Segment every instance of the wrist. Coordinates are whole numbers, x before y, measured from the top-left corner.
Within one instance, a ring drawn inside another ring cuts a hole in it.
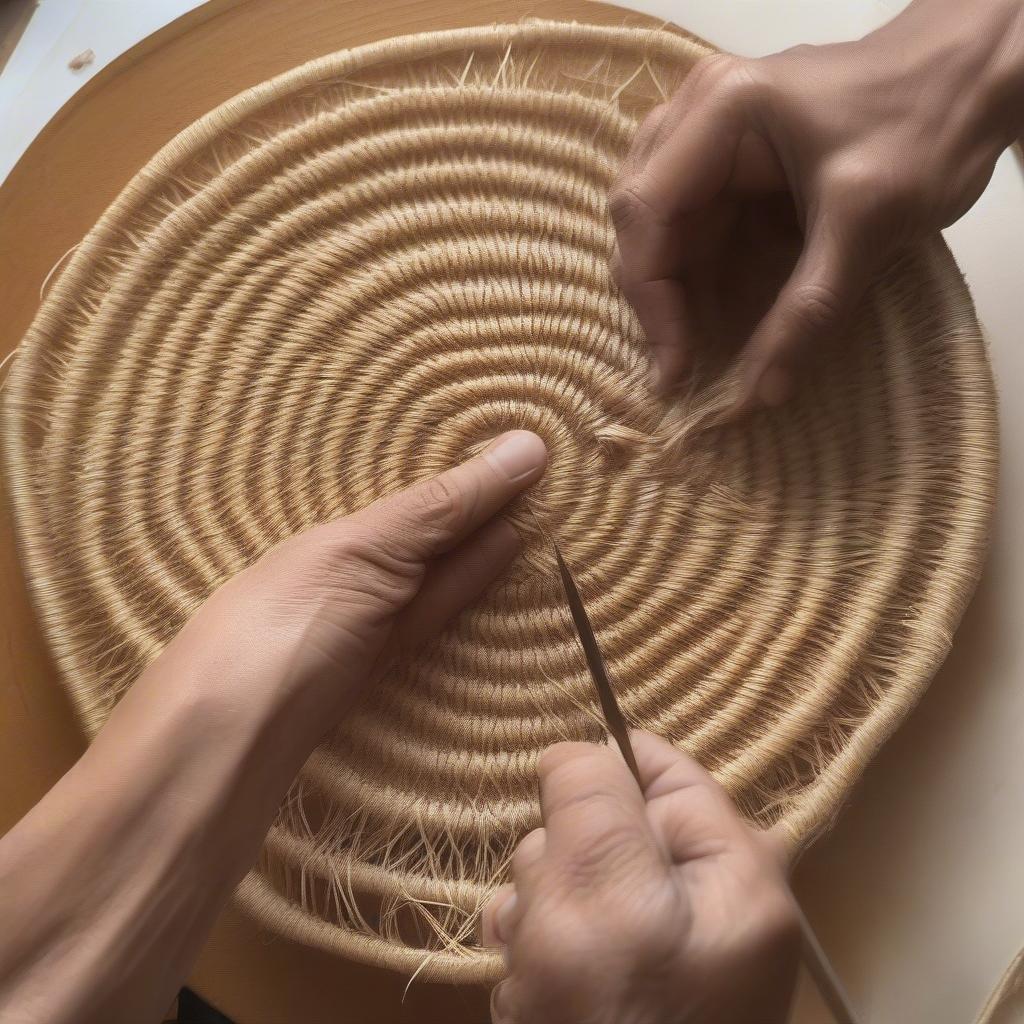
[[[158,659],[126,694],[85,754],[0,845],[0,873],[6,884],[5,921],[19,936],[18,944],[0,945],[0,972],[8,989],[0,998],[0,1018],[6,1006],[37,1005],[43,1019],[62,1022],[153,1019],[169,1001],[223,901],[253,861],[280,802],[314,741],[297,730],[280,729],[281,719],[254,702],[231,701],[202,674],[211,668],[199,653],[187,666],[178,659]]]
[[[150,689],[174,694],[180,705],[178,713],[192,716],[197,723],[206,723],[256,748],[271,736],[271,741],[307,756],[343,713],[346,695],[352,690],[340,671],[327,680],[310,665],[317,653],[300,621],[296,626],[288,617],[274,615],[263,603],[238,596],[230,583],[207,602],[156,660],[147,669],[132,690]]]
[[[285,668],[233,649],[232,643],[204,642],[194,643],[187,630],[146,670],[120,703],[106,730],[115,725],[149,733],[149,743],[167,751],[166,763],[178,762],[175,771],[204,766],[212,755],[225,769],[267,759],[294,763],[296,772],[332,723],[327,718],[320,690],[290,676]]]

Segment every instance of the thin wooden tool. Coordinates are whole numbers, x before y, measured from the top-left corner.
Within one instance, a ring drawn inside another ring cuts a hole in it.
[[[638,766],[628,733],[628,728],[611,685],[594,631],[574,578],[557,545],[553,542],[554,549],[563,587],[577,635],[583,648],[586,662],[597,692],[608,730],[618,746],[638,785],[642,785]],[[802,939],[801,945],[803,962],[837,1024],[858,1024],[842,984],[802,909],[797,905],[798,920]]]
[[[616,742],[629,768],[642,790],[642,784],[638,766],[628,733],[628,728],[607,675],[603,659],[591,624],[574,579],[558,547],[553,544],[563,586],[577,634],[583,648],[587,664],[597,692],[608,730]]]
[[[797,904],[797,911],[802,941],[802,959],[822,998],[837,1024],[858,1024],[843,985],[801,907]]]

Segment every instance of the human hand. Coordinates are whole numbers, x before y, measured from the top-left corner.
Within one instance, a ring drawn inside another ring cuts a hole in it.
[[[232,688],[226,699],[273,714],[276,708],[298,707],[304,720],[323,734],[398,652],[428,639],[483,591],[516,556],[520,545],[516,530],[496,514],[544,473],[546,454],[542,439],[526,431],[514,431],[498,437],[484,453],[459,466],[359,511],[286,540],[215,592],[150,669],[194,680],[193,686],[204,689],[203,699],[222,699],[226,679]],[[205,668],[198,674],[193,667],[198,661]]]
[[[559,744],[543,754],[539,767],[543,826],[524,838],[513,859],[513,884],[498,892],[484,913],[483,942],[505,946],[510,976],[493,991],[493,1024],[774,1024],[785,1020],[795,979],[799,940],[795,906],[785,879],[785,858],[773,836],[750,829],[737,815],[727,795],[695,761],[649,733],[631,733],[643,783],[642,795],[621,757],[612,748],[576,743]]]
[[[1024,8],[1016,1],[918,0],[892,22],[858,42],[824,46],[802,46],[756,60],[718,54],[699,62],[670,101],[654,109],[643,123],[609,199],[619,247],[612,266],[648,337],[657,384],[668,391],[689,372],[698,348],[713,345],[742,351],[736,411],[756,404],[777,405],[792,396],[804,357],[840,334],[870,282],[902,248],[954,222],[975,202],[987,183],[998,156],[1024,124]]]
[[[286,540],[214,593],[118,703],[84,755],[33,810],[0,843],[0,898],[5,926],[0,932],[0,1018],[74,1024],[158,1020],[189,970],[227,895],[251,866],[285,793],[315,744],[396,652],[434,633],[493,580],[519,550],[516,531],[497,516],[503,506],[542,475],[547,454],[539,436],[516,430],[497,439],[482,455],[370,507]]]

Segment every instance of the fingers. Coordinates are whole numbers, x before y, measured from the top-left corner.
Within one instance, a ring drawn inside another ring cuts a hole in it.
[[[513,978],[509,978],[502,981],[492,990],[490,1011],[492,1024],[521,1024],[517,1009],[519,1002],[516,991],[518,982]]]
[[[456,548],[432,562],[415,598],[404,610],[396,623],[396,636],[399,646],[406,648],[417,646],[438,633],[447,623],[478,598],[501,574],[515,558],[521,548],[520,537],[515,528],[505,520],[498,518],[487,523]]]
[[[481,944],[487,947],[507,946],[512,934],[512,923],[518,904],[514,885],[509,884],[500,887],[494,894],[484,909],[481,921]]]
[[[758,64],[729,54],[719,54],[700,62],[674,97],[667,113],[661,120],[656,144],[651,145],[643,174],[655,204],[677,216],[702,208],[725,192],[735,197],[775,191],[786,187],[785,175],[776,153],[759,131],[759,105],[767,87],[759,79]]]
[[[645,732],[633,731],[631,737],[644,786],[647,814],[654,830],[674,863],[681,864],[719,855],[729,849],[749,850],[755,841],[753,832],[741,818],[725,791],[696,761],[664,740]]]
[[[541,827],[533,830],[524,837],[519,844],[512,859],[512,878],[517,887],[526,890],[530,889],[534,884],[547,848],[547,832],[545,828]]]
[[[560,743],[542,754],[538,767],[541,806],[546,832],[545,861],[551,861],[567,886],[614,888],[639,871],[664,864],[652,833],[643,796],[621,756],[609,747],[583,743]]]
[[[784,881],[754,832],[741,822],[724,792],[693,759],[648,733],[631,733],[644,788],[642,794],[616,750],[584,744],[559,744],[544,754],[538,767],[545,826],[526,837],[513,859],[514,885],[499,890],[485,914],[485,941],[504,946],[509,975],[492,992],[492,1024],[512,1024],[627,1019],[636,1009],[638,991],[652,1019],[676,1019],[684,1006],[721,1007],[721,1020],[763,1019],[735,980],[753,971],[766,977],[756,993],[773,992],[770,1018],[782,1020],[791,972],[792,900]],[[677,827],[688,842],[703,829],[707,838],[702,863],[672,861],[659,855],[655,831],[670,835]],[[687,962],[702,963],[698,972],[686,971]]]
[[[618,976],[630,977],[633,958],[654,948],[646,941],[664,902],[673,906],[669,864],[659,851],[646,817],[643,796],[619,752],[608,747],[582,743],[561,743],[544,752],[538,766],[543,827],[524,838],[513,859],[514,896],[501,892],[488,910],[487,936],[504,941],[510,975],[492,995],[492,1021],[517,1023],[598,1019],[594,1012],[600,1007],[612,1019],[625,1018],[607,1001],[617,990]],[[662,962],[660,947],[651,958]]]
[[[678,381],[688,367],[696,331],[686,293],[686,271],[716,255],[734,220],[736,209],[718,202],[724,194],[745,190],[783,187],[785,179],[772,148],[751,129],[749,107],[757,88],[746,62],[723,54],[698,63],[669,104],[653,110],[641,127],[619,179],[608,200],[617,235],[617,280],[637,313],[651,347],[656,381],[664,390]]]
[[[547,455],[543,441],[531,432],[519,430],[500,435],[485,452],[454,468],[375,504],[354,518],[368,521],[389,541],[394,553],[410,561],[424,562],[451,549],[492,518],[501,508],[538,479],[545,471]]]
[[[522,904],[518,897],[519,887],[528,893],[534,889],[546,848],[546,830],[542,827],[533,830],[521,840],[512,858],[512,884],[500,887],[485,908],[481,924],[482,940],[485,945],[504,945],[509,942],[522,911]]]
[[[630,731],[630,739],[635,753],[644,791],[644,799],[650,800],[690,786],[701,785],[721,791],[718,784],[697,761],[664,739],[646,731],[635,729]]]
[[[633,172],[634,193],[641,201],[649,214],[666,223],[708,204],[728,186],[740,141],[748,129],[747,102],[751,97],[752,83],[746,62],[725,54],[719,54],[702,61],[694,68],[672,100],[644,164]],[[634,225],[627,216],[624,223],[627,230]]]
[[[651,383],[655,391],[665,392],[681,379],[690,366],[692,348],[696,341],[696,326],[691,316],[685,287],[681,281],[670,277],[648,280],[634,280],[623,288],[643,324],[652,362]]]
[[[862,247],[856,243],[849,228],[840,229],[823,217],[810,225],[804,248],[793,273],[752,335],[743,356],[742,405],[747,406],[757,403],[771,407],[787,401],[796,390],[798,367],[809,352],[831,341],[855,308],[868,283],[870,268]]]

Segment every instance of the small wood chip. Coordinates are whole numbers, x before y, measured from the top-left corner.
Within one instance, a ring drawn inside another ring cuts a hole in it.
[[[72,71],[77,71],[93,63],[95,56],[94,51],[90,48],[78,54],[69,61],[68,66]]]

